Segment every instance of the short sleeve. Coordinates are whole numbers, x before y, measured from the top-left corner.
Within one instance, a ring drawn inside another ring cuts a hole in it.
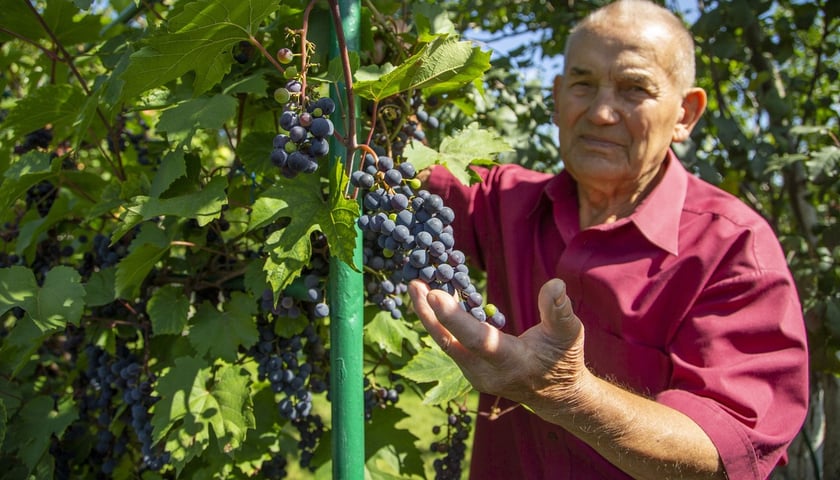
[[[786,448],[801,426],[807,412],[808,392],[808,359],[806,338],[798,296],[787,271],[761,270],[725,279],[704,290],[695,305],[674,336],[668,351],[673,365],[670,388],[658,394],[656,400],[682,412],[694,420],[709,436],[716,446],[730,479],[766,479],[778,463],[786,461]]]

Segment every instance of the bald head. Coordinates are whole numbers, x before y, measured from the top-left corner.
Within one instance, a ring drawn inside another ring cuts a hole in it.
[[[648,0],[619,0],[594,11],[582,20],[572,31],[566,49],[573,48],[575,36],[583,32],[607,35],[613,32],[625,33],[629,31],[637,32],[638,36],[651,38],[653,44],[658,45],[662,53],[661,66],[667,70],[678,88],[685,90],[693,86],[695,78],[695,62],[693,37],[682,21],[670,11]]]

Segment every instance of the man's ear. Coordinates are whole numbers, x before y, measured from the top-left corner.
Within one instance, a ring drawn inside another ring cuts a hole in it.
[[[553,121],[557,126],[559,117],[558,108],[559,104],[558,100],[562,86],[563,80],[563,76],[558,74],[554,79],[552,93],[554,102],[553,113]]]
[[[677,143],[682,142],[688,139],[692,130],[700,119],[706,107],[707,101],[706,92],[701,88],[696,87],[688,90],[684,95],[681,106],[681,115],[675,126],[672,141]]]

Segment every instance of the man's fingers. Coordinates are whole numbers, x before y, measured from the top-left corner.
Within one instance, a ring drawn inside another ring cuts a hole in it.
[[[501,334],[497,329],[479,321],[469,313],[462,308],[452,295],[440,290],[433,290],[427,297],[429,304],[435,312],[439,321],[455,338],[460,345],[476,354],[483,356],[498,351]]]
[[[424,326],[437,344],[445,351],[449,351],[454,341],[451,334],[439,321],[436,313],[432,308],[428,301],[429,288],[427,284],[419,280],[415,280],[409,283],[408,292],[413,304],[415,310]]]

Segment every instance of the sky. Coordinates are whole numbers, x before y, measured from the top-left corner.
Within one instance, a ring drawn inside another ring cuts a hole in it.
[[[498,37],[479,30],[469,30],[463,34],[468,39],[475,41],[486,48],[493,50],[494,58],[500,55],[504,55],[524,43],[528,43],[539,38],[541,32],[527,32],[513,36],[507,36],[501,39],[490,42],[483,41],[491,38]],[[544,86],[550,86],[556,74],[562,72],[562,56],[540,59],[538,51],[533,59],[534,67],[522,69],[522,72],[526,79],[540,79]],[[697,5],[699,0],[666,0],[666,6],[676,12],[680,12],[689,24],[694,23],[700,14]]]

